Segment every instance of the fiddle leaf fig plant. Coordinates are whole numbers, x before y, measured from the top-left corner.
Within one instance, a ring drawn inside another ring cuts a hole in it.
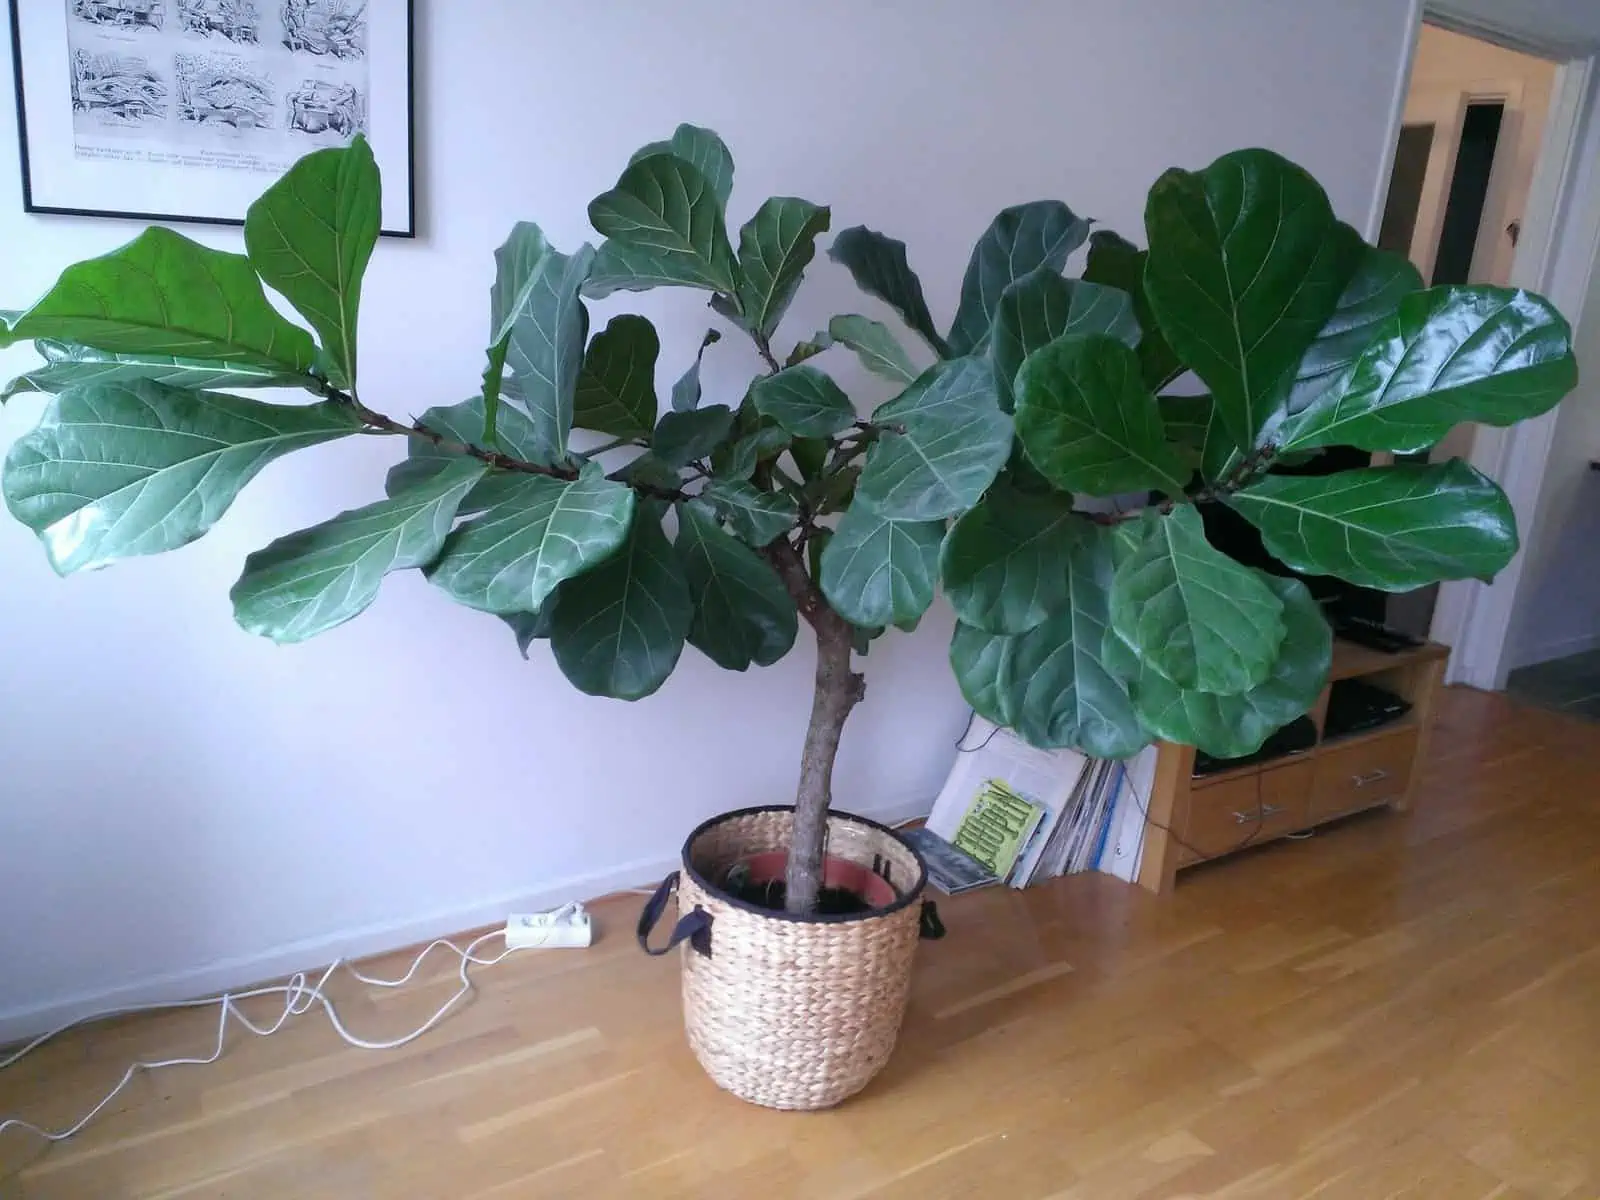
[[[822,330],[781,337],[786,311],[833,220],[828,207],[795,196],[762,199],[733,238],[734,157],[713,131],[688,125],[640,150],[588,209],[600,242],[558,250],[535,224],[519,223],[497,254],[483,362],[462,365],[468,397],[371,397],[358,374],[360,284],[379,237],[380,173],[364,141],[307,155],[249,210],[242,255],[209,249],[158,227],[118,251],[68,267],[44,297],[0,326],[0,345],[33,340],[42,359],[3,393],[49,393],[39,424],[9,448],[3,496],[61,574],[179,547],[207,532],[253,476],[277,457],[357,434],[393,436],[399,454],[382,499],[281,538],[248,557],[231,597],[241,627],[279,642],[300,642],[355,617],[375,601],[389,572],[418,569],[449,599],[505,620],[523,650],[548,640],[555,664],[580,691],[633,701],[658,690],[689,646],[730,671],[774,664],[792,648],[802,619],[817,641],[813,709],[802,752],[785,903],[800,913],[817,903],[833,764],[847,717],[865,692],[852,658],[889,626],[913,630],[942,585],[957,618],[949,659],[960,690],[978,712],[1038,745],[1126,758],[1158,738],[1189,742],[1219,757],[1245,754],[1313,705],[1330,672],[1331,631],[1304,583],[1244,566],[1208,542],[1204,511],[1226,505],[1259,528],[1267,549],[1291,570],[1398,592],[1441,580],[1492,577],[1517,551],[1514,516],[1500,488],[1463,462],[1403,462],[1324,474],[1286,473],[1286,462],[1333,445],[1410,456],[1464,420],[1504,426],[1549,410],[1576,384],[1568,324],[1539,296],[1495,287],[1426,287],[1406,261],[1365,244],[1305,171],[1268,150],[1236,151],[1197,171],[1172,169],[1153,186],[1145,215],[1147,250],[1049,200],[1005,208],[976,242],[950,326],[937,323],[903,242],[859,226],[836,234],[826,251],[884,311],[839,313]],[[591,330],[589,301],[664,285],[708,292],[714,323],[696,351],[663,348],[649,320],[624,313]],[[743,392],[703,396],[699,365],[725,334],[750,340],[765,369]],[[836,376],[843,348],[894,395],[866,410]],[[301,388],[310,402],[266,401],[236,391]],[[425,410],[413,421],[385,414],[386,401]],[[268,286],[305,320],[282,317]],[[663,392],[657,370],[684,372]]]

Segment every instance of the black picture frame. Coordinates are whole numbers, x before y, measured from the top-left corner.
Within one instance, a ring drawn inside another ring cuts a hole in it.
[[[24,211],[31,214],[119,219],[146,222],[238,227],[244,224],[243,216],[220,216],[140,208],[134,209],[42,203],[35,194],[35,168],[29,124],[27,69],[21,6],[31,0],[9,0],[9,8],[20,171]],[[404,80],[404,208],[402,221],[392,228],[386,212],[382,236],[401,239],[417,238],[415,47],[415,0],[374,0],[403,8]],[[386,175],[385,190],[386,197],[396,181]],[[108,4],[137,3],[141,0],[103,0]],[[64,16],[72,0],[53,0],[63,5]],[[153,0],[158,4],[170,4],[174,0]],[[266,4],[277,4],[280,0],[260,0]],[[172,170],[181,173],[185,168],[176,165]]]

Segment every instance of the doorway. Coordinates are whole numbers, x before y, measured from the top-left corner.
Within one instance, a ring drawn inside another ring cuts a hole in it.
[[[1419,37],[1378,238],[1379,247],[1407,256],[1428,284],[1511,283],[1556,82],[1557,62],[1424,22]],[[1440,589],[1431,587],[1388,598],[1386,618],[1390,626],[1425,637],[1433,625]],[[1434,461],[1472,457],[1476,426],[1459,426],[1429,452],[1409,457]]]

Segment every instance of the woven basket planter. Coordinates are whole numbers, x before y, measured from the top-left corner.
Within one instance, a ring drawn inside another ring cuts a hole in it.
[[[897,897],[885,906],[854,914],[797,916],[753,905],[730,894],[721,884],[731,869],[755,856],[788,849],[792,807],[739,810],[702,823],[685,842],[682,869],[666,879],[641,915],[639,937],[643,946],[676,885],[679,919],[667,947],[681,943],[683,1006],[688,1040],[701,1065],[719,1086],[752,1103],[779,1109],[808,1110],[831,1107],[862,1089],[887,1062],[902,1022],[919,935],[938,936],[938,917],[922,900],[927,874],[916,853],[885,826],[844,813],[829,813],[826,855],[870,870],[891,885]]]

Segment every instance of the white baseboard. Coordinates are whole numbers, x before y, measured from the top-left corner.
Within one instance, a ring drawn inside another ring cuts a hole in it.
[[[1600,650],[1600,632],[1596,634],[1547,642],[1524,648],[1518,655],[1512,669],[1517,669],[1568,656]]]
[[[575,899],[589,899],[629,888],[653,886],[680,864],[675,852],[561,880],[519,892],[490,898],[441,912],[341,931],[280,946],[255,954],[217,961],[189,970],[145,978],[119,987],[52,999],[36,1006],[0,1012],[0,1046],[99,1015],[133,1007],[205,997],[325,966],[338,958],[359,959],[502,922],[509,913],[545,910]],[[932,799],[923,797],[855,811],[887,825],[926,815]]]

